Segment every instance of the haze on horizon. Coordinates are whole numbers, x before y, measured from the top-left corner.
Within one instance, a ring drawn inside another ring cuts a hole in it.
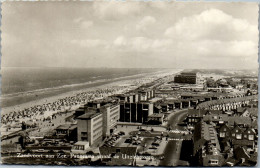
[[[211,69],[253,69],[258,68],[258,4],[241,2],[167,2],[158,1],[152,2],[140,2],[134,1],[118,2],[114,1],[76,2],[8,2],[4,1],[2,5],[2,50],[1,67],[74,67],[151,68]]]

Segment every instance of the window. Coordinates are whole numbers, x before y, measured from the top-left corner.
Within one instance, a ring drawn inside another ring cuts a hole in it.
[[[224,128],[224,131],[226,131],[226,128]]]
[[[235,134],[235,133],[233,133],[232,135],[234,138]]]
[[[238,132],[238,130],[235,131]]]
[[[143,105],[143,110],[148,110],[148,105]]]
[[[237,134],[236,137],[236,139],[242,139],[242,134]]]
[[[77,145],[73,147],[73,149],[78,150],[84,150],[84,146],[82,145]]]
[[[218,164],[218,160],[216,160],[212,159],[208,162],[213,165],[217,165]]]
[[[221,138],[225,137],[225,133],[224,132],[220,132],[220,137],[223,137]]]
[[[87,137],[87,132],[81,132],[81,136],[83,137]]]
[[[254,140],[254,135],[248,135],[248,139],[250,140]]]

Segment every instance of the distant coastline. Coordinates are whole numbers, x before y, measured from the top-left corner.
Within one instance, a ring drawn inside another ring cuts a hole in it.
[[[104,79],[86,82],[82,83],[65,85],[51,88],[48,88],[16,93],[6,94],[1,95],[1,113],[7,113],[11,111],[16,111],[25,108],[27,108],[33,105],[37,104],[41,104],[54,101],[55,100],[78,93],[86,91],[93,90],[97,88],[103,88],[108,85],[113,85],[129,83],[129,81],[143,78],[159,74],[162,74],[168,72],[167,70],[159,70],[157,71],[147,72],[125,76],[118,77],[110,79]]]

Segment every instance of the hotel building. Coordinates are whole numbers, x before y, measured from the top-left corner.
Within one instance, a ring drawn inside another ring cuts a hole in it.
[[[90,112],[87,113],[82,115],[77,118],[77,123],[78,129],[77,134],[78,132],[78,141],[88,141],[90,146],[95,142],[102,140],[103,130],[103,117],[102,113]]]
[[[182,73],[174,77],[174,82],[176,83],[180,83],[193,84],[197,84],[197,73],[189,72],[182,72]]]
[[[107,137],[107,136],[111,135],[111,134],[117,125],[117,123],[119,119],[119,112],[120,108],[119,104],[115,104],[109,103],[111,104],[107,104],[101,107],[100,110],[102,112],[103,118],[103,137]]]

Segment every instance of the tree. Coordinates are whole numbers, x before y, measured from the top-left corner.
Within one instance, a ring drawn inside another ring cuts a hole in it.
[[[216,87],[216,83],[214,79],[212,78],[206,78],[206,83],[207,87]]]

